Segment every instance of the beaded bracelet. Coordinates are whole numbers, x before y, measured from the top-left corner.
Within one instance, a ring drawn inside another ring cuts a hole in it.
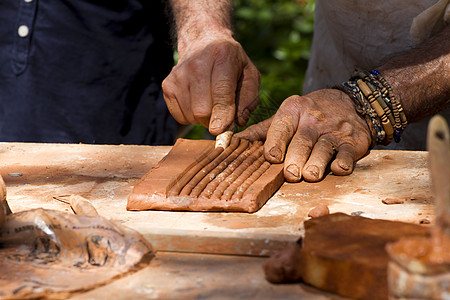
[[[392,125],[387,117],[385,112],[380,104],[375,98],[372,92],[368,86],[367,83],[360,79],[357,79],[357,84],[360,88],[374,110],[376,111],[377,115],[381,120],[382,125],[386,133],[385,141],[388,143],[393,139],[393,129]]]
[[[383,87],[380,87],[380,86],[376,80],[374,80],[373,76],[369,73],[358,72],[358,76],[361,76],[366,82],[366,84],[370,89],[374,97],[377,101],[379,105],[383,108],[385,114],[389,120],[391,125],[394,126],[395,122],[392,109],[393,109],[389,97],[387,97],[387,89]],[[369,98],[367,99],[371,102]],[[384,93],[381,92],[384,91]]]
[[[385,137],[385,132],[378,118],[376,113],[367,101],[365,101],[364,96],[356,83],[351,82],[345,82],[341,85],[334,86],[333,88],[340,90],[347,94],[353,100],[356,109],[359,114],[365,119],[370,131],[371,135],[371,142],[372,140],[371,149],[376,145],[374,144],[381,142]]]
[[[400,102],[398,100],[394,94],[391,87],[380,73],[376,70],[371,70],[370,72],[383,86],[386,89],[392,104],[394,115],[397,114],[399,118],[395,120],[395,128],[394,137],[396,142],[399,142],[401,135],[405,129],[407,125],[407,120]]]
[[[402,133],[407,125],[407,121],[401,105],[395,96],[390,85],[386,81],[376,69],[368,72],[355,71],[350,80],[334,87],[346,93],[354,102],[357,112],[364,117],[368,125],[372,135],[373,147],[375,143],[387,145],[393,140],[399,142]]]

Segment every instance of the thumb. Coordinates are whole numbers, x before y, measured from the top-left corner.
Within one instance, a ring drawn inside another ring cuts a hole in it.
[[[272,117],[261,122],[248,127],[248,128],[241,132],[235,135],[235,136],[239,138],[248,140],[253,142],[259,140],[264,141],[266,138],[267,133],[273,119],[273,115]]]

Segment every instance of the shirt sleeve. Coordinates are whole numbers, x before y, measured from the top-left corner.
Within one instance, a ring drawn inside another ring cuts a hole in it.
[[[411,39],[414,47],[419,45],[425,41],[429,38],[437,33],[450,23],[450,0],[440,0],[434,5],[430,7],[415,17],[411,25],[410,32]]]

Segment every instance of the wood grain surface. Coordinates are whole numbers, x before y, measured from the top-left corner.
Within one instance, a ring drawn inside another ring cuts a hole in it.
[[[167,154],[171,147],[90,145],[72,144],[0,143],[0,172],[6,182],[10,207],[15,212],[40,207],[65,211],[72,213],[67,205],[52,198],[65,195],[78,194],[90,200],[101,215],[117,220],[139,231],[160,251],[170,251],[267,256],[284,247],[288,241],[296,240],[301,234],[301,224],[307,217],[309,210],[320,204],[327,204],[331,213],[340,212],[374,218],[420,223],[434,222],[430,181],[427,163],[427,152],[393,151],[374,151],[357,163],[354,174],[343,177],[330,174],[320,183],[285,183],[266,204],[263,208],[254,214],[242,213],[221,213],[149,211],[134,212],[126,211],[127,198],[140,178],[153,167]],[[403,200],[402,204],[385,205],[381,202],[387,198],[398,198]]]

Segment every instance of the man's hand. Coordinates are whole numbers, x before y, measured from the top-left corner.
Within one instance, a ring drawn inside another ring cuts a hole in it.
[[[217,135],[225,131],[234,120],[239,126],[245,126],[252,112],[256,107],[259,101],[259,92],[260,74],[248,57],[240,44],[232,39],[220,39],[204,43],[197,43],[185,51],[177,64],[163,83],[164,96],[170,112],[177,121],[182,124],[201,124],[209,129],[211,134]]]
[[[260,140],[266,138],[264,152],[266,159],[273,163],[280,163],[284,160],[284,174],[287,181],[294,182],[300,181],[302,177],[307,181],[316,182],[323,178],[327,165],[333,160],[331,167],[332,172],[337,175],[347,175],[352,173],[355,162],[366,154],[371,143],[371,136],[368,126],[363,118],[358,115],[351,99],[343,92],[333,89],[325,89],[316,91],[304,96],[292,96],[284,101],[275,115],[271,118],[248,128],[236,136],[252,140]]]
[[[231,23],[232,0],[200,0],[196,1],[170,0],[176,26],[179,60],[177,64],[163,83],[164,96],[169,110],[176,120],[183,124],[200,124],[209,128],[210,134],[217,135],[227,130],[233,122],[241,126],[245,126],[252,112],[259,102],[259,94],[260,74],[239,43],[232,38]]]

